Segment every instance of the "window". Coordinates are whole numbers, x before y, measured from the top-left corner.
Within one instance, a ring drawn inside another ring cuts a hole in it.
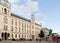
[[[7,9],[5,7],[4,11],[4,14],[7,14]]]
[[[34,26],[32,24],[32,29],[34,29]]]
[[[27,23],[27,27],[28,29],[28,25]]]
[[[15,25],[17,25],[17,21],[15,21]]]
[[[28,34],[28,29],[27,32]]]
[[[4,23],[8,23],[8,20],[6,15],[4,18]]]
[[[15,27],[15,32],[17,32],[17,27]]]
[[[19,31],[20,33],[20,29],[19,27]]]
[[[8,26],[4,25],[4,30],[8,30]]]
[[[3,11],[3,8],[2,9]]]
[[[34,33],[34,31],[31,32]]]
[[[26,34],[25,37],[26,39]]]
[[[19,37],[20,39],[20,34]]]
[[[9,14],[9,9],[8,12]]]
[[[23,27],[22,30],[23,32]]]
[[[26,30],[25,28],[25,32],[26,34]]]
[[[23,28],[25,28],[25,21],[23,24]]]
[[[17,38],[17,34],[15,34],[16,39]]]
[[[12,18],[11,23],[13,26],[13,20]]]
[[[11,31],[13,31],[13,26],[11,26]]]
[[[23,23],[22,26],[23,28]]]
[[[23,35],[22,36],[23,38]]]
[[[20,23],[19,21],[19,25],[20,27]]]
[[[13,33],[11,37],[13,38]]]
[[[25,29],[26,27],[26,22],[25,24]]]

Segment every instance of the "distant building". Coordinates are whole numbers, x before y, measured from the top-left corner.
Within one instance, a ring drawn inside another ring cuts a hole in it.
[[[38,39],[39,39],[39,34],[42,29],[42,27],[39,27],[42,25],[35,24],[35,38]]]
[[[44,27],[44,28],[41,29],[43,30],[45,37],[44,35],[44,40],[46,40],[46,41],[50,39],[51,39],[49,35],[49,29]]]
[[[46,37],[47,36],[49,35],[49,29],[47,28],[42,28],[43,31]]]
[[[23,38],[28,39],[34,39],[38,38],[38,35],[40,31],[42,28],[42,26],[36,23],[35,24],[35,19],[33,15],[32,14],[31,20],[26,20],[28,19],[23,18],[12,13],[11,12],[10,6],[9,5],[8,0],[0,0],[0,39],[6,40],[9,39],[14,39],[12,38],[17,39]],[[46,34],[48,34],[48,31],[46,30],[43,32],[47,31]]]

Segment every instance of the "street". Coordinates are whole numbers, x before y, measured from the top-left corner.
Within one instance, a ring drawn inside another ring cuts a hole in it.
[[[44,41],[38,42],[40,41],[10,41],[6,40],[8,41],[0,41],[0,43],[56,43],[58,42],[54,42]]]

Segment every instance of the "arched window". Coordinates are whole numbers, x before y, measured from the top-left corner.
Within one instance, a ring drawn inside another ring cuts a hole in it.
[[[20,34],[19,37],[20,39]]]
[[[17,38],[17,34],[15,34],[16,39]]]
[[[4,14],[7,14],[7,9],[5,7],[4,11]]]
[[[7,16],[4,16],[4,23],[8,23],[8,21]]]

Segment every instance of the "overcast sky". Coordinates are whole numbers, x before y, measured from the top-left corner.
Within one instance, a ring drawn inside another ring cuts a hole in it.
[[[60,0],[9,0],[9,1],[11,4],[11,12],[16,14],[17,15],[21,16],[25,18],[30,19],[32,14],[33,15],[35,16],[35,22],[40,23],[38,24],[42,24],[43,27],[48,27],[50,30],[50,28],[54,31],[52,32],[60,33]]]

